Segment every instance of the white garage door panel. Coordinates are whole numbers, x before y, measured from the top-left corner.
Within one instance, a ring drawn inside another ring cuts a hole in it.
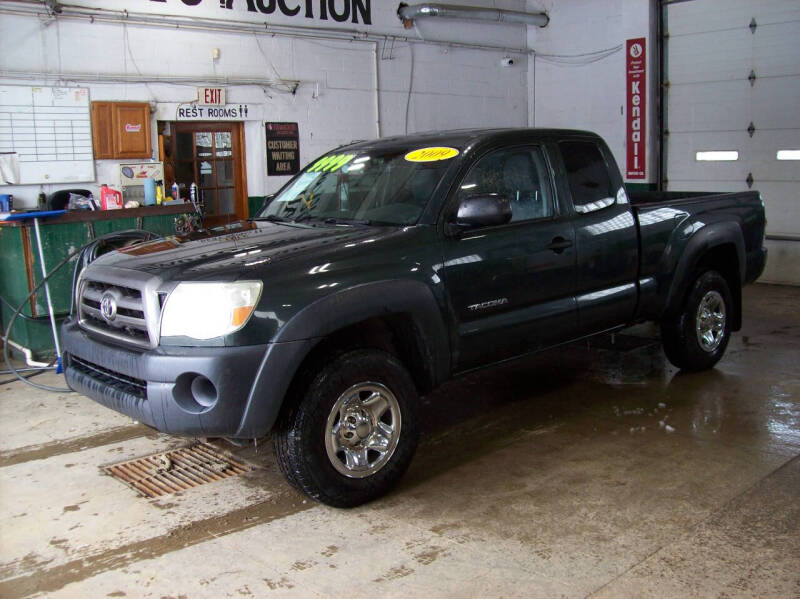
[[[670,188],[672,188],[671,182],[675,180],[718,181],[729,181],[734,180],[744,182],[751,168],[748,159],[751,139],[746,131],[682,133],[670,134],[668,140],[668,158],[667,167],[669,171]],[[739,160],[719,162],[696,161],[696,151],[735,150],[739,152]]]
[[[797,284],[800,279],[800,244],[796,241],[767,240],[764,242],[769,254],[765,270],[759,281],[762,282],[786,284]]]
[[[800,161],[777,161],[777,150],[800,149],[800,0],[695,0],[668,5],[667,76],[671,86],[667,91],[667,189],[674,190],[736,191],[748,189],[746,179],[752,172],[754,189],[760,191],[765,202],[768,234],[787,236],[788,241],[770,241],[771,254],[765,280],[800,283]],[[697,162],[695,156],[698,150],[737,150],[740,156],[736,162]],[[747,26],[754,16],[757,24],[754,35]],[[752,87],[747,77],[752,69],[757,76]],[[751,138],[746,130],[751,121],[756,132]]]
[[[745,130],[751,121],[757,129],[784,129],[800,123],[800,75],[757,80],[756,86],[750,86],[749,82],[735,81],[674,85],[669,89],[670,105],[683,109],[670,111],[668,125],[670,133],[693,131]]]
[[[697,0],[675,5],[670,9],[668,26],[672,32],[682,34],[703,33],[736,28],[749,25],[751,18],[755,17],[759,28],[770,23],[782,23],[794,20],[800,20],[800,3],[795,1],[777,0]]]
[[[782,181],[760,181],[756,180],[753,185],[753,189],[759,190],[764,201],[767,221],[767,234],[797,235],[796,229],[792,231],[791,226],[797,219],[797,214],[800,209],[800,197],[798,197],[798,183]]]
[[[670,173],[670,182],[680,179],[687,180],[730,180],[745,181],[749,172],[758,180],[794,181],[800,185],[800,161],[777,160],[777,151],[781,149],[800,149],[800,131],[787,129],[765,131],[757,130],[752,138],[745,132],[703,132],[671,133],[668,139],[668,169]],[[735,150],[739,152],[739,160],[732,162],[708,162],[696,160],[696,152],[708,150]]]
[[[671,85],[693,82],[722,81],[734,79],[746,80],[754,64],[757,77],[769,77],[800,74],[800,65],[798,61],[796,40],[800,33],[800,20],[761,27],[754,35],[745,25],[740,29],[691,35],[676,35],[670,22],[670,38],[668,42],[669,60],[669,80]]]
[[[786,230],[786,224],[791,222],[793,213],[797,211],[800,204],[797,197],[796,184],[785,182],[763,181],[754,181],[753,189],[759,191],[764,202],[768,234],[793,235],[792,231]]]

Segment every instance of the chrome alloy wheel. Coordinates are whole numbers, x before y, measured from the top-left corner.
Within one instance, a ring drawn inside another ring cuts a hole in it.
[[[726,309],[724,299],[719,292],[711,290],[704,295],[698,307],[696,318],[696,331],[698,342],[703,350],[710,353],[718,348],[724,337],[726,318]]]
[[[373,382],[363,382],[348,388],[336,401],[327,419],[325,444],[329,460],[338,472],[349,478],[363,478],[374,474],[387,464],[396,449],[401,431],[401,416],[399,404],[394,394],[382,384]]]

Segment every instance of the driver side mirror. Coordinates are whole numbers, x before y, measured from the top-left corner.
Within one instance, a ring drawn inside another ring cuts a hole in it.
[[[467,229],[481,227],[502,225],[508,223],[512,217],[512,209],[508,198],[499,194],[484,194],[480,195],[469,196],[461,200],[458,206],[454,221],[447,223],[446,232],[451,235],[456,235]]]

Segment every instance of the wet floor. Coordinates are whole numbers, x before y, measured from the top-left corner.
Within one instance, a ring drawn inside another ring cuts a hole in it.
[[[79,396],[41,393],[16,383],[0,387],[0,597],[263,597],[298,596],[667,597],[672,596],[795,597],[800,590],[800,288],[759,285],[746,288],[744,328],[734,338],[723,361],[712,372],[681,374],[665,361],[652,328],[644,326],[590,344],[578,344],[455,380],[423,400],[424,439],[409,472],[392,495],[369,505],[345,512],[318,505],[289,489],[275,469],[270,445],[238,449],[221,442],[219,446],[259,466],[255,471],[156,499],[146,499],[102,472],[101,466],[171,449],[186,441],[158,434]]]

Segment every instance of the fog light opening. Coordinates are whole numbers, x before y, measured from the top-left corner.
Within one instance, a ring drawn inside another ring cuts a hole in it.
[[[217,392],[216,388],[210,380],[203,376],[197,376],[192,380],[190,388],[193,399],[200,405],[207,408],[213,406],[217,400]]]
[[[176,379],[172,394],[175,401],[184,411],[197,414],[205,412],[209,410],[216,404],[219,395],[216,386],[206,377],[197,373],[188,372],[180,375]]]

